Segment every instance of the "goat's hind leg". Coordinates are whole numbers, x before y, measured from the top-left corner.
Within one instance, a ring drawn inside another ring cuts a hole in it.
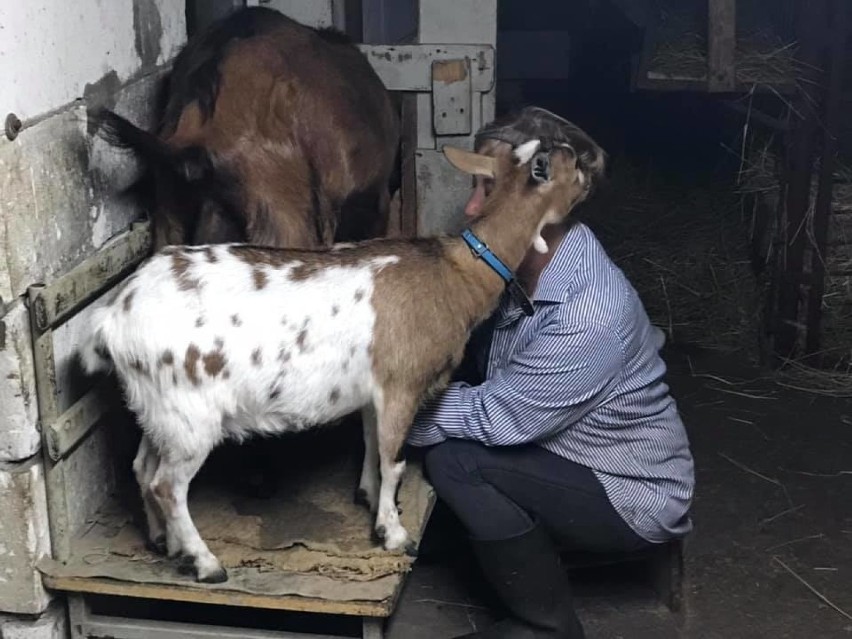
[[[139,487],[146,519],[147,546],[149,550],[163,555],[167,554],[166,535],[166,527],[164,517],[154,496],[151,491],[151,483],[159,463],[159,455],[149,438],[143,432],[139,445],[136,456],[133,462],[133,469]]]
[[[197,450],[180,454],[163,455],[152,483],[152,492],[164,512],[171,543],[171,535],[184,555],[180,569],[181,573],[194,573],[198,582],[219,583],[227,580],[227,573],[218,560],[209,549],[192,521],[187,500],[190,483],[204,462],[210,449],[199,445]]]
[[[416,555],[416,549],[407,532],[400,522],[396,496],[400,481],[407,464],[400,454],[416,410],[416,405],[409,394],[402,392],[392,392],[385,390],[384,399],[377,405],[377,432],[381,479],[379,495],[379,505],[374,529],[377,537],[382,540],[384,548],[390,551],[404,549],[407,554]]]
[[[358,488],[355,495],[355,502],[367,506],[373,515],[377,513],[379,502],[379,457],[377,435],[377,417],[375,407],[371,404],[361,410],[364,445],[364,454],[362,470]]]

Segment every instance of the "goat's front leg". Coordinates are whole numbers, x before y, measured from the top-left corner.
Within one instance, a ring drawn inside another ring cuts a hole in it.
[[[361,410],[364,445],[365,449],[359,486],[356,492],[355,502],[367,506],[372,514],[377,514],[379,504],[379,456],[377,434],[377,417],[375,407],[371,404]]]
[[[187,500],[189,485],[207,457],[208,450],[199,450],[189,454],[180,456],[162,457],[151,486],[152,493],[163,511],[168,529],[170,547],[173,538],[184,555],[181,572],[194,573],[198,582],[219,583],[227,580],[227,573],[202,539],[190,516]]]
[[[162,554],[167,554],[165,521],[154,496],[151,491],[151,483],[159,464],[159,454],[148,437],[143,433],[136,456],[133,462],[133,470],[139,486],[145,514],[148,540],[147,545],[150,550]]]
[[[377,432],[381,479],[378,511],[375,523],[375,533],[383,542],[384,549],[391,551],[404,548],[407,554],[415,555],[415,548],[399,519],[399,513],[396,502],[396,496],[400,481],[407,464],[401,455],[402,448],[415,413],[415,404],[411,395],[403,392],[386,392],[377,407]]]

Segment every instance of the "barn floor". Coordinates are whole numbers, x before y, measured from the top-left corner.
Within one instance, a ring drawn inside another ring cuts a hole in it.
[[[610,574],[604,582],[577,581],[578,609],[590,639],[743,638],[784,637],[795,638],[852,636],[852,619],[826,605],[800,579],[805,581],[834,604],[852,614],[852,511],[847,507],[852,497],[852,473],[852,403],[787,390],[729,354],[668,352],[672,389],[679,402],[690,434],[697,467],[697,491],[694,510],[695,528],[685,549],[686,576],[684,613],[678,617],[657,605],[652,592],[624,586],[632,582],[629,575]],[[456,555],[429,565],[416,564],[391,625],[390,639],[440,639],[481,627],[491,618],[481,607],[488,606],[474,572]],[[733,387],[704,375],[739,383]]]

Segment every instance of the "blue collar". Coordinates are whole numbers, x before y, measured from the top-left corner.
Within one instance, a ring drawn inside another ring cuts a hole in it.
[[[486,262],[504,281],[507,285],[508,291],[523,310],[526,315],[530,316],[534,313],[532,304],[518,283],[512,270],[505,265],[470,229],[465,229],[462,233],[462,238],[470,248],[474,256]]]
[[[462,234],[462,237],[471,249],[475,257],[479,258],[486,262],[507,284],[514,280],[515,277],[511,270],[489,249],[487,245],[483,242],[469,229],[465,229]]]

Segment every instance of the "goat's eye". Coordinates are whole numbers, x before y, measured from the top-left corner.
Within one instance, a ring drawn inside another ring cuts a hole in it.
[[[483,179],[483,186],[486,197],[493,191],[495,184],[494,179]]]

